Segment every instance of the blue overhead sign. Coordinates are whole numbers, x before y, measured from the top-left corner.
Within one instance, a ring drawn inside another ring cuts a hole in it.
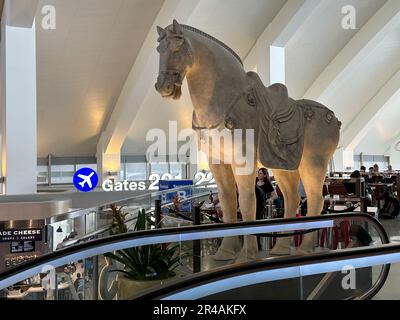
[[[192,197],[192,192],[193,180],[159,180],[159,189],[160,191],[172,189],[187,186],[189,188],[185,188],[178,191],[164,194],[161,197],[161,203],[164,204],[172,202],[177,195],[181,201],[188,198]],[[192,202],[189,201],[181,203],[180,208],[180,212],[185,213],[189,213],[192,209],[191,203]]]

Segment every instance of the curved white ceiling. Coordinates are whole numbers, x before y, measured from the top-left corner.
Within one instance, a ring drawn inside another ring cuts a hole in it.
[[[254,45],[259,36],[273,19],[286,2],[285,0],[245,0],[201,0],[199,4],[189,20],[189,24],[223,41],[243,58],[247,55],[250,50]]]
[[[287,65],[286,70],[286,83],[293,98],[302,98],[308,89],[326,67],[352,38],[365,24],[385,2],[385,0],[325,0],[313,13],[289,42],[286,48],[286,61]],[[342,27],[342,6],[351,5],[356,9],[356,30],[344,30]]]
[[[250,0],[246,1],[240,0],[201,0],[189,20],[188,24],[212,35],[224,42],[239,54],[243,59],[254,45],[260,35],[286,2],[279,0]],[[158,128],[168,133],[168,129],[169,121],[177,121],[180,129],[191,128],[192,106],[186,84],[184,85],[183,96],[179,102],[162,99],[156,91],[152,88],[140,109],[122,148],[122,153],[128,155],[144,155],[150,143],[145,141],[146,134],[150,129]],[[157,65],[159,61],[154,61]],[[153,75],[155,80],[157,75]]]
[[[154,20],[164,2],[160,0],[41,0],[42,4],[54,4],[57,9],[57,30],[50,32],[38,29],[38,154],[43,157],[49,153],[57,155],[94,155],[100,133],[104,128],[144,40],[151,29]],[[292,98],[301,98],[329,64],[387,1],[383,0],[321,0],[320,4],[297,31],[286,47],[286,81]],[[285,0],[201,0],[189,19],[188,23],[220,39],[245,58],[261,34],[285,4]],[[336,112],[346,128],[400,68],[400,20],[399,28],[382,37],[380,44],[347,75],[324,102]],[[192,107],[186,87],[179,103],[162,100],[152,87],[143,101],[123,146],[122,153],[126,155],[144,154],[146,148],[145,137],[148,130],[154,128],[168,129],[168,120],[177,120],[181,129],[191,126]],[[400,118],[400,99],[394,99],[392,103],[385,105],[355,151],[373,154],[383,154],[400,134],[397,123]],[[341,8],[346,5],[352,5],[356,8],[357,20],[357,30],[345,30],[341,28],[342,13]]]
[[[95,155],[99,136],[118,98],[129,72],[155,17],[163,4],[163,0],[41,0],[38,8],[50,4],[56,8],[57,30],[44,31],[38,24],[37,31],[38,139],[38,157],[45,156],[50,153],[60,156],[71,155]]]
[[[386,154],[391,145],[395,140],[395,139],[400,137],[400,94],[396,94],[398,95],[380,111],[376,124],[370,127],[368,132],[365,137],[357,147],[354,152],[359,153],[381,155]]]
[[[360,62],[353,72],[347,75],[345,80],[337,86],[331,96],[327,98],[328,105],[334,109],[343,124],[344,129],[351,123],[351,121],[377,93],[384,85],[400,68],[400,20],[399,22],[399,28],[386,36],[378,47],[370,53],[366,59]]]

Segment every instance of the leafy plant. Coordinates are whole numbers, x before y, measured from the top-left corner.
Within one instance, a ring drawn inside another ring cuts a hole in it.
[[[122,211],[123,207],[117,207],[116,205],[112,204],[110,207],[112,213],[113,221],[113,225],[115,229],[115,230],[114,234],[118,234],[127,233],[128,229],[125,223],[125,219],[128,213],[123,213]]]
[[[168,209],[169,213],[170,214],[174,214],[178,216],[180,212],[181,202],[181,200],[177,194],[173,199],[172,204]]]
[[[152,245],[131,248],[117,251],[114,253],[107,253],[105,256],[119,262],[124,266],[123,269],[113,270],[115,272],[120,272],[124,274],[127,279],[134,280],[138,280],[142,281],[147,280],[161,280],[169,278],[175,275],[174,270],[178,267],[180,258],[177,254],[178,246],[156,244]],[[147,219],[145,210],[138,212],[138,216],[134,231],[141,231],[146,230]],[[126,230],[122,228],[117,228],[117,230]],[[125,216],[121,216],[124,222]]]

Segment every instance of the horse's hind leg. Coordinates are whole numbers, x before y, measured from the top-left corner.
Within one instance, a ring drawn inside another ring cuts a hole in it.
[[[322,191],[325,178],[326,170],[327,165],[321,162],[320,166],[314,164],[313,166],[307,165],[306,166],[304,161],[300,166],[300,174],[304,187],[307,197],[307,216],[317,216],[321,214],[323,208],[324,202]],[[298,248],[297,253],[300,254],[312,253],[317,241],[317,232],[312,232],[304,236],[301,246]]]
[[[210,164],[209,166],[218,187],[218,196],[223,214],[223,221],[226,223],[233,223],[237,221],[237,199],[235,181],[231,165],[223,164],[216,165]],[[216,261],[226,261],[235,259],[242,247],[239,238],[235,236],[236,237],[228,237],[224,238],[217,252],[213,257]]]
[[[299,180],[300,176],[298,171],[273,170],[275,180],[276,180],[281,191],[284,197],[284,204],[285,218],[292,218],[296,216],[297,210],[299,206],[300,201],[299,192],[298,194]],[[284,238],[278,238],[277,243],[271,251],[272,255],[290,255],[290,248],[292,237],[286,237]]]

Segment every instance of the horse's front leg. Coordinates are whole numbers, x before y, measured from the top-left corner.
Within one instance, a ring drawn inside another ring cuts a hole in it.
[[[239,195],[239,205],[243,220],[244,221],[252,221],[256,220],[256,205],[255,182],[255,172],[256,168],[254,164],[254,170],[249,174],[245,175],[239,174],[236,166],[233,166],[234,170],[235,179],[237,184]],[[244,262],[248,260],[252,260],[256,258],[258,250],[257,237],[248,235],[244,237],[244,244],[241,253],[236,262]]]
[[[209,166],[218,187],[218,196],[223,214],[223,221],[226,223],[233,223],[237,221],[237,199],[235,181],[231,165],[219,164],[210,164]],[[217,252],[213,257],[215,260],[222,261],[232,260],[236,258],[238,252],[240,251],[241,247],[240,239],[237,237],[227,237],[223,239],[222,243]]]

